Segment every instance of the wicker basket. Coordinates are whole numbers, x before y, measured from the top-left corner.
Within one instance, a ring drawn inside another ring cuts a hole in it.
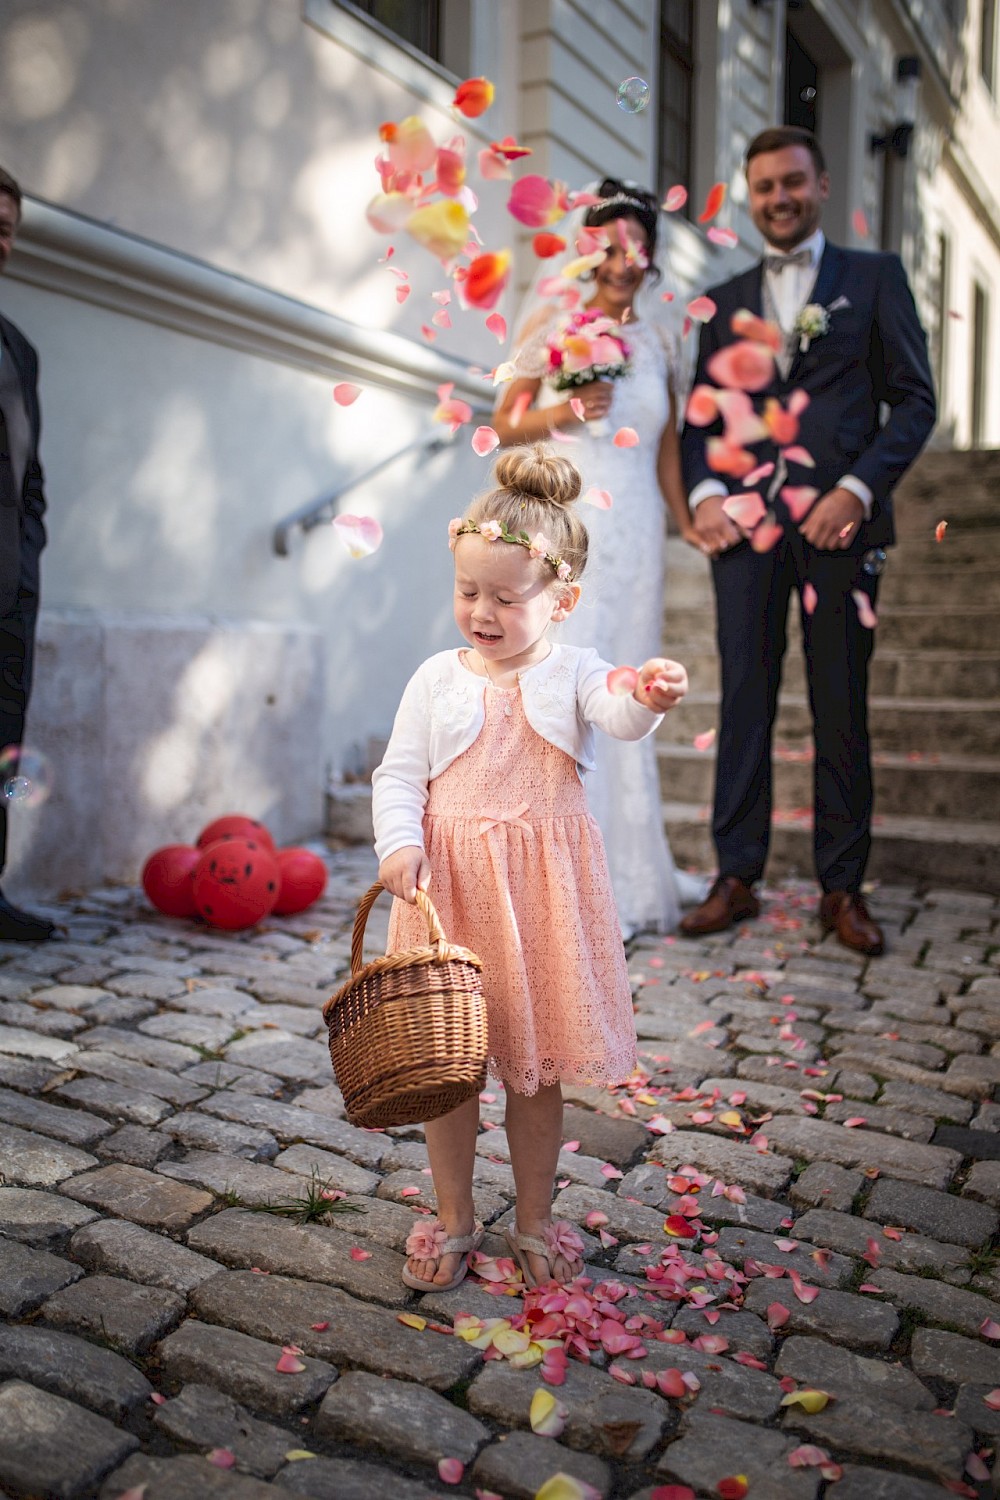
[[[481,961],[473,952],[447,942],[434,906],[425,892],[417,891],[417,904],[428,922],[428,946],[384,955],[363,966],[362,957],[366,919],[383,886],[378,882],[367,891],[359,905],[352,934],[351,979],[323,1005],[332,1062],[350,1122],[356,1126],[379,1127],[429,1121],[447,1113],[481,1091],[486,1079],[487,1019],[481,984]]]

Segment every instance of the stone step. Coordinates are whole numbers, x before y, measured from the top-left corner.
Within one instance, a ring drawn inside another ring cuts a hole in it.
[[[981,648],[984,643],[1000,641],[1000,607],[971,605],[960,608],[950,605],[940,612],[927,606],[880,606],[878,612],[877,640],[879,645],[899,650],[936,649],[960,650]],[[675,654],[682,658],[682,646],[715,640],[715,614],[712,608],[680,607],[670,600],[664,614],[664,641],[671,643]],[[795,614],[792,610],[789,617],[789,630],[793,628]]]
[[[870,691],[873,696],[883,698],[1000,698],[1000,653],[943,651],[895,652],[877,649],[870,667]],[[714,645],[693,645],[689,648],[668,641],[667,654],[676,654],[687,668],[692,692],[719,697],[719,661]],[[793,637],[789,642],[783,665],[783,692],[805,695],[805,669],[800,647]]]
[[[985,757],[1000,756],[1000,699],[973,699],[887,698],[869,697],[869,720],[873,749],[884,752],[936,754],[949,753]],[[672,743],[691,743],[694,735],[718,723],[718,700],[715,694],[688,693],[681,710],[667,715],[658,732],[661,740]],[[781,695],[775,729],[775,743],[801,749],[812,741],[812,720],[805,697],[786,693]]]
[[[871,858],[868,869],[868,879],[911,886],[922,883],[942,887],[993,892],[1000,890],[1000,822],[990,822],[875,815]],[[710,832],[710,809],[693,804],[669,802],[663,804],[664,821],[674,857],[678,864],[711,871],[717,865]],[[767,876],[772,880],[797,876],[810,878],[814,870],[811,816],[778,815],[773,824]]]
[[[917,809],[923,818],[958,818],[969,822],[979,818],[1000,823],[1000,758],[940,754],[927,757],[875,751],[874,760],[875,805],[880,814],[909,816]],[[715,774],[715,754],[698,751],[690,744],[658,744],[658,752],[662,795],[672,801],[704,806],[712,802]],[[774,801],[780,809],[800,809],[813,803],[813,764],[811,751],[790,751],[778,746],[774,756]]]
[[[984,561],[981,555],[966,567],[957,567],[952,560],[936,565],[933,560],[910,564],[901,548],[893,549],[880,587],[879,602],[881,609],[918,605],[925,606],[932,600],[936,608],[973,604],[1000,609],[1000,538],[994,557]],[[668,573],[664,600],[672,609],[714,609],[714,597],[708,573],[675,570]]]

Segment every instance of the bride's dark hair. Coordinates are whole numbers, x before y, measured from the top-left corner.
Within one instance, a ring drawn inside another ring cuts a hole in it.
[[[647,236],[647,250],[650,264],[648,274],[652,279],[659,279],[660,273],[655,260],[657,244],[659,213],[657,198],[651,193],[633,184],[609,177],[604,179],[597,190],[602,202],[589,208],[584,217],[584,226],[590,228],[599,227],[621,218],[631,218],[641,225]]]

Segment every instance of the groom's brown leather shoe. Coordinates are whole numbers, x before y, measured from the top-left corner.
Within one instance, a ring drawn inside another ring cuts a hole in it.
[[[680,929],[685,935],[698,936],[723,931],[743,919],[758,916],[760,909],[760,903],[747,886],[737,876],[718,876],[714,882],[705,901],[681,920]]]
[[[872,918],[861,894],[849,892],[831,892],[823,895],[819,909],[819,921],[824,930],[835,932],[838,940],[845,947],[868,956],[878,956],[884,952],[884,936],[882,930]]]

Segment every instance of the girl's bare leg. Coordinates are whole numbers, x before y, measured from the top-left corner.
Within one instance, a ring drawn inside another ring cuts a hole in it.
[[[515,1225],[521,1234],[537,1236],[552,1222],[552,1201],[562,1131],[563,1103],[560,1084],[541,1087],[535,1095],[518,1094],[508,1086],[506,1092],[506,1127],[517,1196]],[[559,1255],[551,1263],[536,1254],[527,1257],[533,1274],[540,1282],[551,1278],[564,1283],[580,1273],[582,1264]]]
[[[475,1221],[472,1188],[476,1141],[479,1119],[479,1100],[473,1097],[453,1111],[425,1125],[425,1136],[437,1203],[438,1216],[450,1237],[461,1237],[472,1233]],[[438,1260],[408,1259],[409,1271],[419,1279],[447,1284],[458,1272],[461,1255],[451,1252]]]

